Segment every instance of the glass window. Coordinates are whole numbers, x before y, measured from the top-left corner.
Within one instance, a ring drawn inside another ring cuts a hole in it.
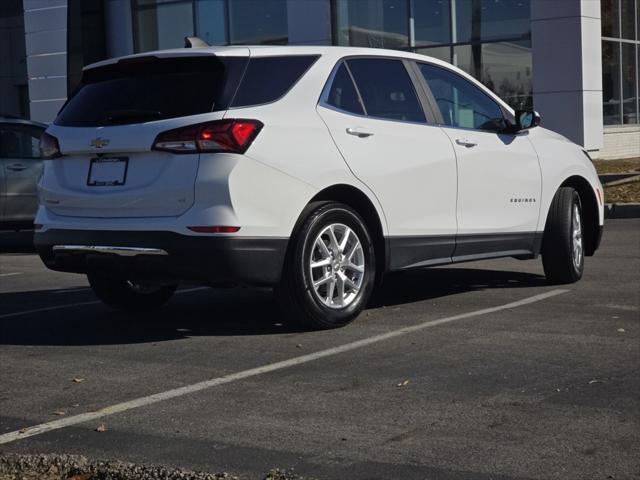
[[[149,60],[149,57],[91,69],[84,72],[80,86],[61,111],[55,123],[59,125],[78,127],[129,124],[198,114],[226,109],[236,89],[246,65],[247,58],[206,56],[208,57],[186,57]]]
[[[620,26],[619,9],[620,7],[619,0],[601,0],[601,18],[602,36],[607,37],[619,38],[620,34]]]
[[[622,75],[623,123],[638,123],[637,114],[637,80],[636,49],[636,45],[627,43],[622,43]]]
[[[395,120],[419,122],[427,122],[415,91],[413,83],[402,61],[389,59],[362,59],[349,59],[347,63],[353,75],[357,87],[362,98],[367,115],[375,117]]]
[[[328,104],[345,111],[357,114],[364,114],[363,108],[361,104],[351,78],[344,63],[339,68],[334,77],[328,97],[327,102]]]
[[[635,40],[636,38],[635,25],[636,27],[635,12],[635,0],[621,0],[621,37],[625,39]]]
[[[454,64],[476,78],[515,109],[532,108],[532,54],[529,40],[520,42],[503,42],[461,46],[454,48]]]
[[[454,43],[525,37],[530,36],[530,0],[458,0],[454,2],[456,19],[456,25]]]
[[[100,0],[68,0],[67,7],[68,28],[67,33],[67,91],[72,92],[80,81],[83,66],[108,58],[105,31],[105,21],[104,2]]]
[[[602,48],[603,59],[602,64],[603,78],[602,82],[603,92],[603,112],[605,125],[620,124],[621,122],[620,97],[620,44],[616,42],[603,41]]]
[[[0,158],[19,159],[40,159],[39,144],[39,140],[43,130],[38,128],[22,126],[4,125],[0,125]]]
[[[226,19],[227,14],[225,4],[225,0],[197,0],[195,5],[196,7],[196,35],[206,42],[211,45],[223,45],[227,44]]]
[[[135,31],[136,51],[141,52],[160,49],[179,48],[184,47],[184,36],[194,36],[193,13],[193,0],[135,0],[136,27]]]
[[[415,46],[424,46],[447,43],[451,43],[450,12],[450,7],[449,0],[412,0],[412,11],[414,26]]]
[[[228,2],[229,14],[229,35],[231,44],[286,44],[288,40],[288,22],[286,0],[232,0]]]
[[[383,48],[405,48],[409,45],[408,38],[409,18],[407,0],[334,0],[335,29],[334,34],[338,45],[344,45]]]
[[[277,100],[287,93],[317,59],[319,57],[306,55],[307,56],[257,57],[250,60],[240,86],[231,107],[238,107],[268,103]]]
[[[421,54],[433,57],[447,62],[451,62],[451,47],[447,46],[445,47],[433,47],[416,49],[415,52]]]
[[[442,68],[425,64],[419,64],[420,70],[430,88],[442,115],[444,124],[449,126],[485,130],[495,130],[505,127],[505,122],[501,109],[498,104],[491,99],[482,91],[454,73]]]

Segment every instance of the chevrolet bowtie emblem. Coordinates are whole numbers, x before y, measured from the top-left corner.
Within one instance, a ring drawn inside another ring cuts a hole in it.
[[[90,143],[90,145],[96,148],[102,148],[106,146],[110,143],[110,140],[101,138],[102,137],[100,137],[93,139]]]

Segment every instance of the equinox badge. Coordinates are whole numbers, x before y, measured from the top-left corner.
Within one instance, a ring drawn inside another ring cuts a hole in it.
[[[110,143],[110,140],[101,138],[102,137],[97,137],[91,141],[90,145],[96,148],[102,148],[106,146]]]

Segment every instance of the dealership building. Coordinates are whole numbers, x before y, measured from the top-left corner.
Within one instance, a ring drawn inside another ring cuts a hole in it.
[[[514,107],[532,107],[541,113],[544,126],[561,133],[590,151],[595,158],[640,157],[639,65],[640,61],[640,0],[0,0],[0,113],[16,115],[50,123],[79,80],[82,66],[107,58],[159,49],[182,47],[186,36],[198,36],[212,45],[268,44],[361,46],[412,51],[449,61],[476,77]]]

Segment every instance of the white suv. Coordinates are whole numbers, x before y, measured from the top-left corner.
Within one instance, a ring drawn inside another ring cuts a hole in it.
[[[598,249],[603,225],[602,188],[587,152],[558,134],[536,127],[540,118],[534,111],[515,111],[480,83],[452,65],[429,57],[404,52],[355,48],[288,47],[217,47],[159,51],[100,62],[85,68],[81,83],[43,137],[41,147],[47,159],[41,182],[35,241],[40,256],[50,269],[87,274],[96,295],[109,305],[128,310],[150,309],[167,301],[179,283],[214,285],[220,282],[272,286],[290,316],[315,329],[346,325],[366,306],[379,279],[387,272],[494,257],[536,258],[541,252],[546,276],[553,282],[576,282],[583,274],[584,258]]]

